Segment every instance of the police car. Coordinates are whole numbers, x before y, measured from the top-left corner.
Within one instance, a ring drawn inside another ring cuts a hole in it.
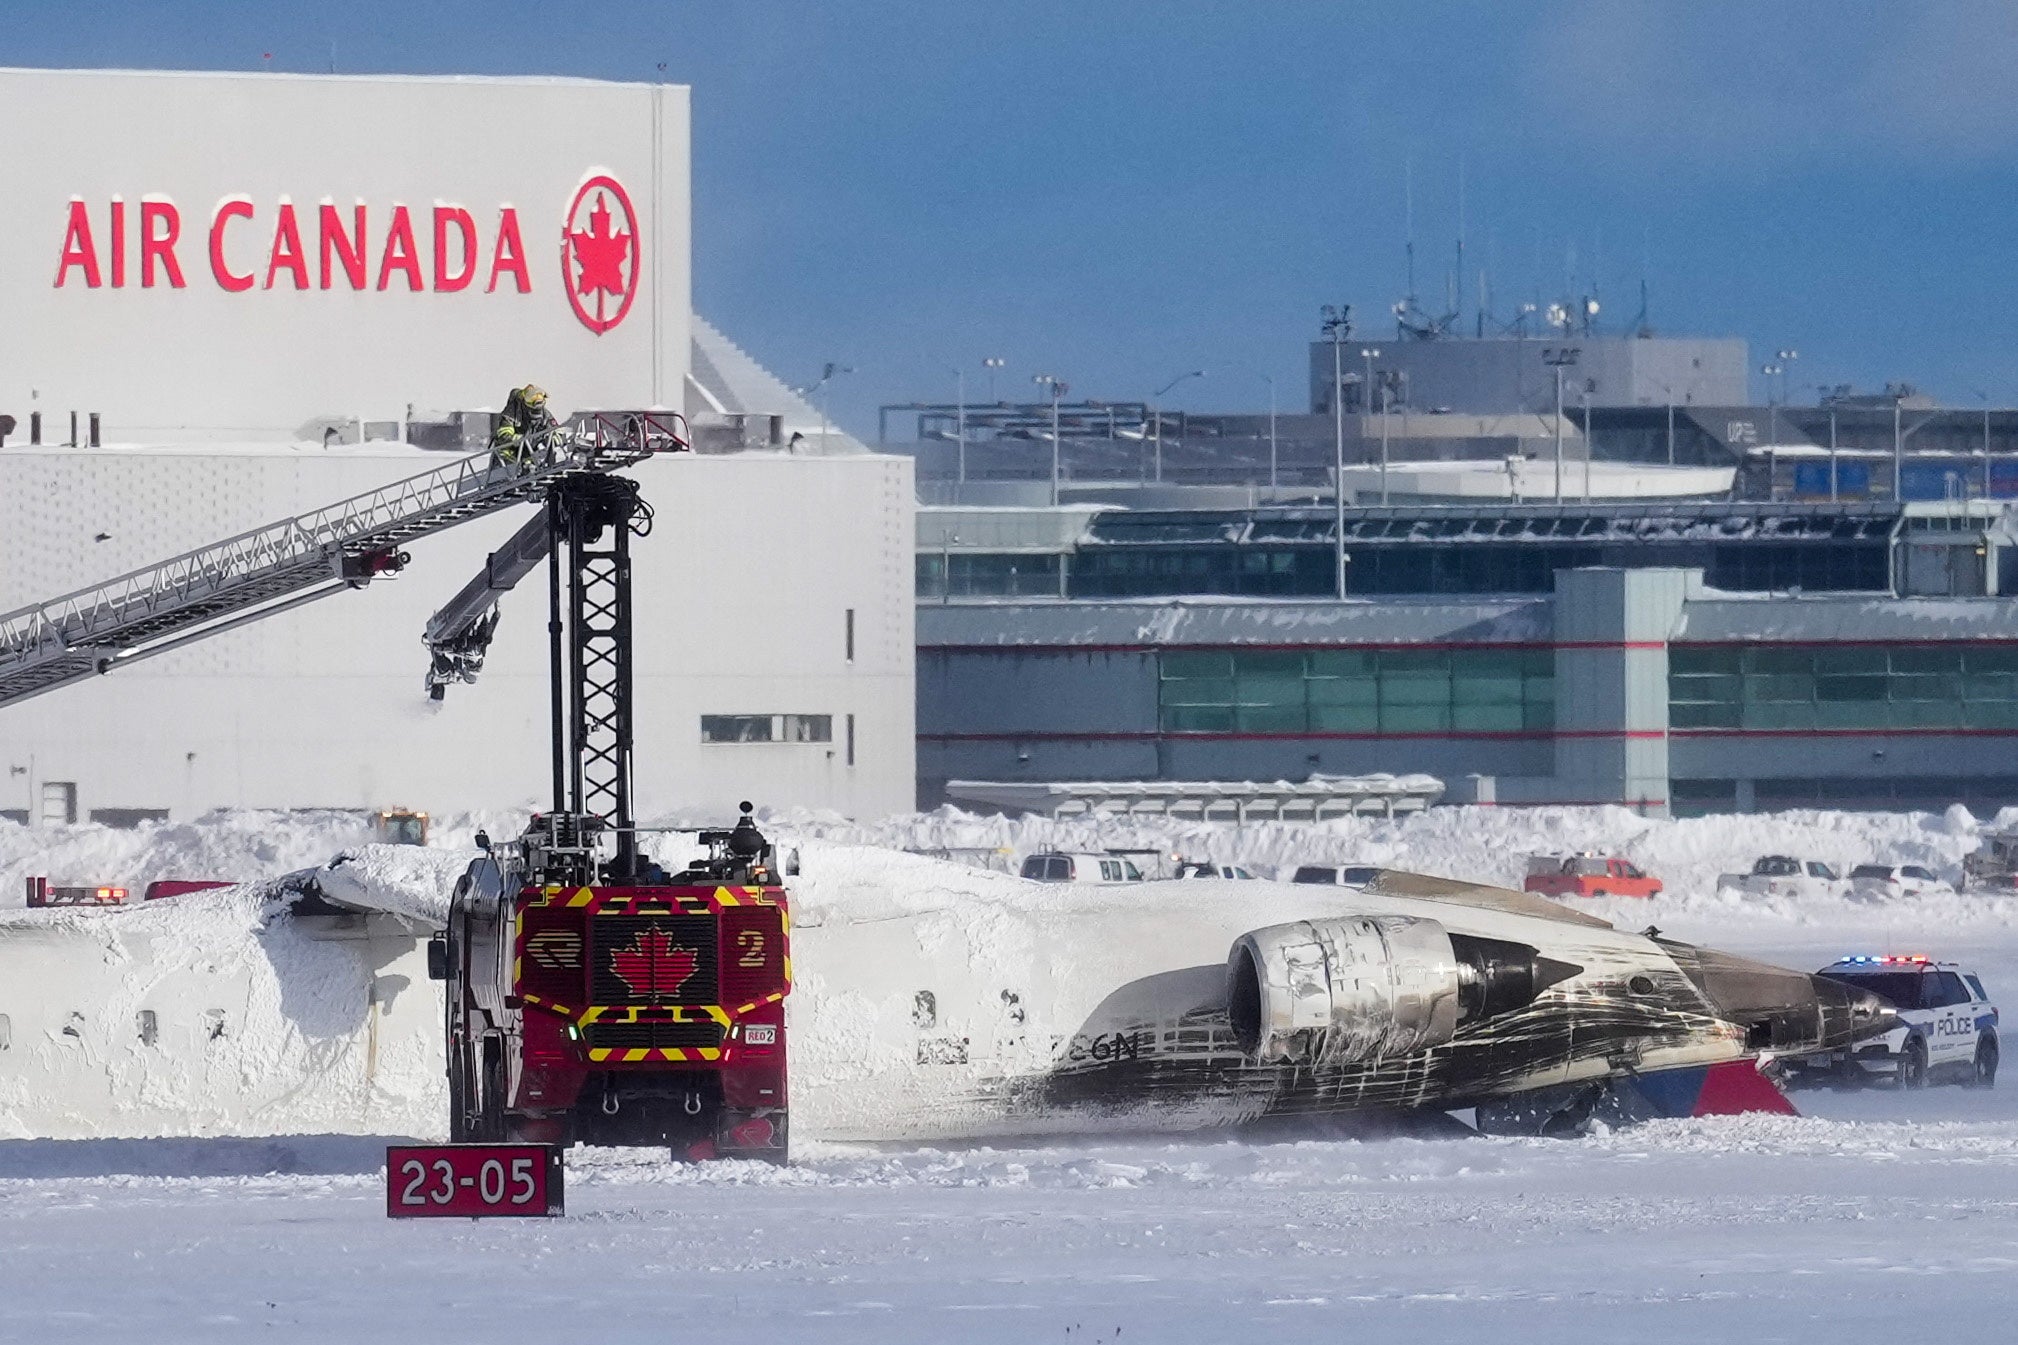
[[[1944,1078],[1985,1087],[1993,1086],[1999,1061],[1998,1013],[1978,976],[1955,963],[1934,961],[1923,955],[1901,956],[1864,955],[1847,957],[1819,970],[1818,975],[1878,994],[1896,1006],[1902,1025],[1880,1037],[1842,1050],[1786,1060],[1791,1081],[1797,1077],[1854,1086],[1875,1078],[1889,1078],[1902,1088],[1919,1088]]]

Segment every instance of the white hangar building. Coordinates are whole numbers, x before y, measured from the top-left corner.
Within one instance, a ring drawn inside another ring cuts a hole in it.
[[[912,466],[824,430],[806,403],[691,312],[688,89],[553,79],[402,78],[0,70],[0,160],[8,164],[0,248],[0,613],[43,602],[209,543],[434,469],[478,442],[509,387],[531,379],[550,389],[556,411],[670,408],[687,414],[699,452],[637,466],[657,523],[635,546],[638,810],[729,812],[738,798],[868,816],[911,807],[914,795]],[[504,808],[542,800],[549,774],[544,580],[509,595],[482,680],[431,704],[423,691],[425,621],[525,518],[520,508],[414,543],[405,573],[0,710],[0,809],[49,821],[192,815],[216,806]]]

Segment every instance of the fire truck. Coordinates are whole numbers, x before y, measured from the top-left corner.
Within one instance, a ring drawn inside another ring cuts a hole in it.
[[[789,1149],[785,1001],[790,985],[788,905],[777,855],[744,804],[736,826],[699,834],[700,855],[671,870],[648,857],[632,815],[632,605],[629,546],[649,531],[651,512],[629,478],[581,471],[550,483],[542,517],[529,523],[429,625],[430,694],[473,677],[497,622],[496,600],[544,557],[548,561],[554,805],[508,845],[479,836],[480,855],[455,885],[447,928],[429,943],[429,973],[444,981],[451,1141],[664,1145],[683,1158],[742,1157],[784,1163]]]

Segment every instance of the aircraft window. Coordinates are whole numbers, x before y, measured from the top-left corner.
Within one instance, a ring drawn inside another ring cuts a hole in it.
[[[1973,993],[1975,999],[1980,1002],[1988,1002],[1988,997],[1980,981],[1975,975],[1966,975],[1964,980]]]

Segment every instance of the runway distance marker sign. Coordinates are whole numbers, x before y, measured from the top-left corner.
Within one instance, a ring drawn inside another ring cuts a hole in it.
[[[561,1150],[557,1146],[526,1144],[453,1144],[420,1146],[388,1146],[386,1168],[387,1216],[393,1218],[458,1217],[558,1217],[564,1213],[564,1169]]]

